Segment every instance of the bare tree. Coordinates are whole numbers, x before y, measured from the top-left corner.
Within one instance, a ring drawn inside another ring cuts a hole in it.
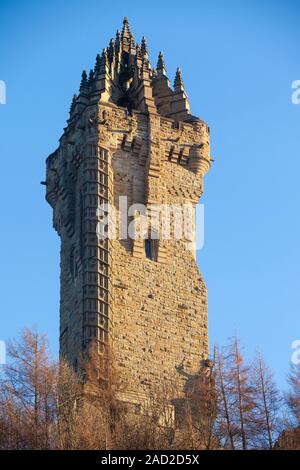
[[[5,389],[2,381],[1,385],[0,396],[0,450],[19,449],[24,449],[24,444],[22,438],[22,430],[20,425],[22,416],[22,410],[20,406],[18,407],[9,391]]]
[[[248,448],[252,438],[251,429],[252,431],[253,411],[255,406],[254,397],[254,390],[253,385],[251,382],[251,367],[245,363],[245,360],[242,354],[238,338],[234,337],[229,349],[230,349],[228,360],[228,379],[231,384],[230,391],[232,398],[233,407],[232,410],[233,421],[235,425],[236,435],[238,446],[245,450]]]
[[[288,382],[290,389],[286,394],[285,399],[286,397],[286,402],[289,410],[291,427],[292,426],[296,428],[300,426],[300,364],[293,364],[291,368],[290,372],[288,376]]]
[[[1,383],[1,395],[2,409],[6,410],[6,420],[10,441],[9,446],[13,448],[25,448],[46,449],[51,447],[50,431],[55,419],[55,407],[53,391],[56,376],[54,363],[49,360],[48,345],[46,337],[35,330],[24,329],[19,338],[11,341],[8,345],[8,351],[9,363],[5,366],[3,379]],[[15,436],[15,440],[11,436]]]
[[[89,353],[80,362],[79,372],[62,360],[57,364],[50,359],[46,336],[24,328],[19,338],[10,342],[8,349],[9,360],[0,379],[0,449],[155,449],[206,449],[223,448],[230,449],[267,448],[272,449],[280,429],[280,395],[275,385],[273,377],[259,354],[251,368],[245,363],[238,340],[234,339],[228,348],[216,351],[213,365],[206,362],[196,375],[187,374],[179,383],[164,381],[147,391],[143,399],[131,394],[126,383],[119,376],[115,368],[112,353],[100,356],[96,345],[90,348]],[[277,447],[297,446],[296,442],[300,427],[300,367],[294,366],[289,381],[291,388],[286,397],[290,418],[290,424],[287,430],[277,442]],[[185,394],[181,392],[185,382]]]
[[[62,450],[67,449],[76,449],[76,435],[77,431],[76,422],[76,416],[81,396],[81,385],[80,378],[64,359],[61,359],[59,364],[57,367],[57,374],[54,394],[55,392],[56,418],[55,448],[56,447]]]
[[[193,448],[198,449],[206,449],[206,450],[219,448],[220,444],[217,437],[216,428],[216,419],[218,411],[218,397],[216,387],[214,361],[207,360],[202,362],[201,366],[198,373],[192,379],[186,394],[187,401],[185,425],[189,441]]]
[[[300,364],[293,364],[289,373],[288,378],[289,389],[284,395],[287,414],[285,416],[285,429],[280,436],[276,445],[277,448],[286,449],[286,450],[295,449],[300,450]]]
[[[218,412],[216,420],[217,424],[216,431],[218,437],[224,448],[230,448],[231,450],[235,450],[235,435],[234,431],[233,418],[231,414],[232,406],[231,385],[228,379],[228,371],[226,370],[224,354],[220,351],[219,347],[215,349],[215,363],[216,391],[218,399]]]
[[[102,411],[104,417],[106,441],[107,448],[127,450],[136,449],[166,449],[170,448],[173,436],[174,416],[172,401],[176,393],[174,384],[164,382],[151,388],[146,394],[139,394],[139,397],[132,400],[130,391],[126,380],[121,379],[114,367],[115,359],[111,348],[109,355],[109,367],[104,376],[101,369],[97,370],[97,360],[88,360],[85,368],[90,396],[94,403],[103,403]]]
[[[224,448],[237,449],[241,449],[245,450],[251,447],[252,431],[253,411],[255,407],[254,396],[254,389],[251,380],[251,370],[250,366],[246,364],[238,340],[235,336],[229,346],[221,352],[217,350],[216,367],[216,382],[219,399],[219,414],[217,420],[217,432]]]
[[[124,450],[133,449],[137,450],[166,449],[172,448],[174,436],[174,409],[172,403],[174,397],[173,388],[170,384],[163,383],[158,386],[153,388],[141,402],[137,404],[126,403],[120,404],[119,413],[114,425],[113,440],[116,448]]]
[[[283,403],[281,395],[277,387],[272,373],[266,365],[261,353],[258,353],[253,364],[253,381],[255,408],[254,410],[252,423],[253,427],[253,431],[252,435],[254,448],[264,448],[273,449],[277,438],[282,429],[282,419],[281,412]]]

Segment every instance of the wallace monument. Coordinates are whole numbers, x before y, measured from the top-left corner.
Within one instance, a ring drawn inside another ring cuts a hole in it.
[[[159,206],[188,207],[195,208],[203,191],[203,179],[210,166],[209,127],[191,112],[180,69],[177,69],[173,87],[169,81],[163,55],[159,54],[156,68],[151,67],[145,37],[137,44],[125,17],[122,30],[96,58],[95,66],[89,73],[83,72],[78,95],[74,96],[70,110],[70,115],[56,150],[46,160],[46,199],[53,209],[53,224],[61,239],[60,266],[60,354],[77,372],[80,368],[80,360],[91,348],[95,351],[100,370],[105,374],[110,364],[125,386],[121,399],[134,406],[140,405],[151,389],[165,382],[178,382],[183,391],[187,380],[200,370],[201,365],[208,363],[208,331],[207,290],[196,262],[192,241],[186,237],[173,237],[174,226],[169,237],[162,236],[162,219],[158,213]],[[134,237],[121,235],[119,224],[114,236],[103,237],[104,227],[116,226],[115,219],[125,218],[120,205],[127,204],[125,227],[133,227]],[[115,213],[104,222],[103,212],[98,210],[105,205],[111,205]],[[193,219],[190,226],[196,231]]]

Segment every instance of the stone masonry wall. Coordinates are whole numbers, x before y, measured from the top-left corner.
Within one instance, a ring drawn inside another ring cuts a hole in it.
[[[61,238],[61,279],[60,346],[61,354],[76,368],[89,343],[96,340],[100,357],[108,344],[113,354],[114,366],[127,391],[125,400],[130,400],[130,394],[142,394],[164,382],[182,381],[182,389],[187,377],[199,370],[201,359],[206,359],[208,352],[207,321],[207,291],[194,257],[194,253],[190,251],[186,240],[159,240],[156,262],[146,258],[143,242],[128,240],[115,240],[106,244],[98,240],[96,234],[97,217],[96,208],[104,201],[113,203],[118,211],[118,199],[120,195],[127,196],[129,206],[133,203],[145,203],[150,214],[156,203],[173,204],[192,203],[195,207],[202,193],[202,182],[209,156],[209,129],[200,119],[193,123],[177,123],[168,118],[135,111],[130,116],[125,108],[102,102],[97,106],[87,107],[82,113],[79,121],[62,136],[59,149],[47,159],[47,198],[54,209],[54,225]]]
[[[158,240],[158,251],[163,254],[161,263],[147,259],[143,248],[137,258],[132,254],[134,241],[116,241],[111,245],[112,255],[113,314],[111,337],[117,376],[123,377],[124,385],[128,390],[146,392],[151,388],[155,388],[164,383],[185,381],[188,374],[196,374],[200,367],[200,361],[207,358],[208,350],[207,323],[207,291],[194,257],[194,253],[188,249],[186,241]],[[170,204],[183,204],[189,202],[196,204],[202,191],[202,179],[187,168],[187,163],[189,147],[183,146],[199,140],[207,142],[208,135],[206,126],[195,131],[191,125],[185,129],[174,129],[172,121],[159,118],[159,174],[155,179],[155,194],[157,203]],[[112,157],[111,164],[114,177],[113,195],[115,205],[118,209],[118,196],[128,195],[128,205],[135,203],[147,203],[147,158],[142,158],[140,153],[134,151],[134,140],[140,139],[141,143],[138,148],[147,147],[145,153],[149,152],[149,129],[146,116],[141,114],[133,116],[135,133],[131,138],[131,144],[126,147],[122,138],[122,146],[115,151],[111,148]],[[114,110],[112,114],[106,111],[107,127],[126,130],[129,122],[122,119],[122,110]],[[176,146],[171,145],[176,139]],[[182,160],[177,162],[180,154]]]

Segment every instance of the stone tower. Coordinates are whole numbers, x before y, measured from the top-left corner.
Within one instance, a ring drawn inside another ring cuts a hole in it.
[[[57,149],[46,160],[46,198],[53,209],[53,224],[61,239],[60,352],[76,370],[79,366],[80,358],[92,343],[96,348],[101,365],[112,359],[116,372],[126,383],[126,401],[136,403],[152,388],[166,380],[184,382],[199,370],[201,360],[206,360],[208,353],[207,314],[207,292],[188,239],[163,238],[160,233],[160,217],[154,239],[148,233],[147,226],[140,237],[133,238],[119,237],[102,239],[97,232],[99,221],[98,207],[107,201],[120,216],[120,196],[126,196],[129,209],[134,203],[146,208],[147,222],[155,219],[158,204],[196,206],[203,191],[203,177],[210,167],[209,128],[203,121],[191,114],[180,69],[175,73],[174,88],[170,86],[162,53],[158,57],[157,68],[151,68],[146,41],[143,37],[140,45],[135,43],[126,17],[122,29],[97,58],[95,66],[89,73],[83,72],[78,96],[74,95],[70,110],[70,115]],[[136,224],[142,212],[136,207],[126,215],[126,224]]]

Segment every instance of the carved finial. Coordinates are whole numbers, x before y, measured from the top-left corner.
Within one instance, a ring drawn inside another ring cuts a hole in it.
[[[77,96],[78,95],[74,94],[72,100],[70,108],[70,116],[74,111],[77,98]]]
[[[130,35],[130,47],[133,48],[135,47],[135,43],[133,34],[131,32]]]
[[[100,65],[102,66],[106,66],[108,61],[107,49],[105,47],[102,52]]]
[[[181,69],[178,67],[176,71],[176,73],[174,83],[174,89],[175,91],[184,89],[184,85],[183,82]]]
[[[80,82],[80,87],[83,87],[88,85],[87,74],[85,70],[83,70],[82,75],[81,84]]]
[[[142,55],[140,43],[139,45],[137,42],[136,47],[136,59],[138,60],[142,60]]]
[[[95,75],[99,72],[101,63],[101,58],[99,54],[97,54],[96,59],[96,61],[94,69]]]
[[[160,50],[158,58],[157,67],[159,69],[164,67],[164,57],[162,52]]]
[[[113,38],[110,41],[109,45],[108,54],[110,62],[112,62],[114,57],[115,51],[115,42]]]
[[[165,75],[166,75],[166,69],[164,60],[164,56],[163,56],[162,52],[159,52],[158,60],[157,65],[157,76],[159,77]]]
[[[149,60],[146,54],[144,57],[143,55],[142,64],[142,70],[149,73],[150,75],[151,69],[151,68]]]
[[[123,21],[122,36],[121,36],[123,41],[124,38],[130,38],[130,29],[128,19],[126,16]]]
[[[142,63],[142,57],[141,48],[139,44],[137,42],[136,47],[136,54],[134,60],[134,61],[138,75],[139,77],[140,70]]]
[[[146,39],[143,35],[141,43],[141,51],[143,56],[146,55],[148,55],[148,51],[147,46]]]
[[[115,51],[117,57],[119,53],[121,48],[121,34],[119,30],[117,30],[115,42]]]
[[[94,72],[92,68],[89,73],[88,84],[89,85],[91,85],[94,79]]]

